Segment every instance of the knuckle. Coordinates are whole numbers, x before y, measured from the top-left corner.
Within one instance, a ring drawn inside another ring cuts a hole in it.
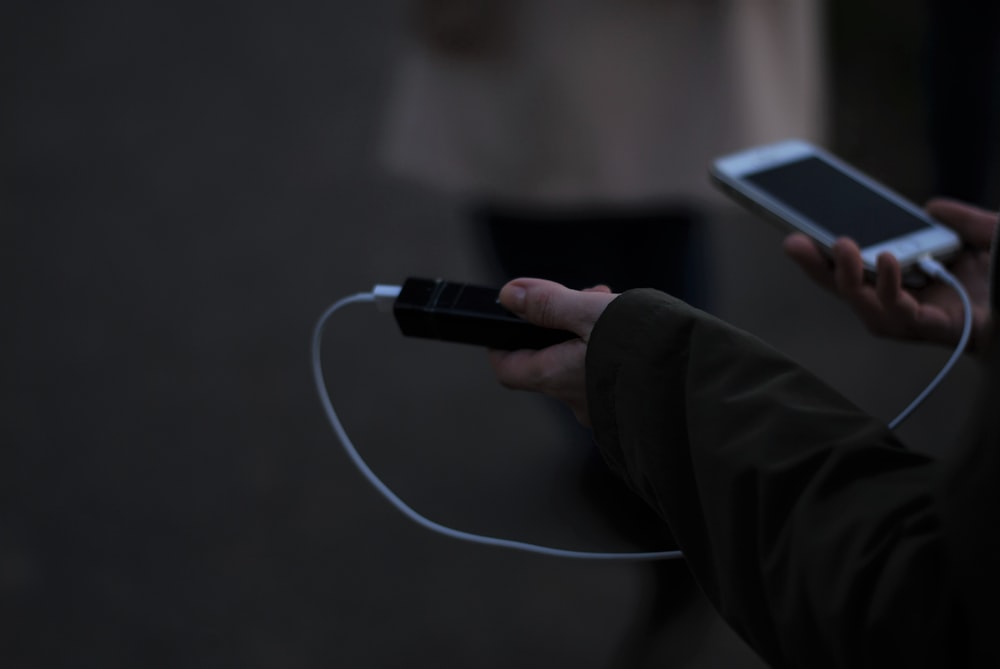
[[[497,374],[499,382],[502,386],[508,389],[517,390],[527,389],[531,387],[530,383],[523,372],[519,370],[503,369]]]
[[[538,323],[545,327],[551,327],[554,315],[553,301],[550,292],[539,291],[534,297],[535,311],[535,315]]]

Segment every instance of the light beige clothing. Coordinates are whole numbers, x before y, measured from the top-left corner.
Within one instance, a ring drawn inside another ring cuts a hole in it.
[[[391,99],[379,156],[390,170],[436,188],[460,195],[526,203],[631,202],[676,197],[708,196],[707,165],[714,156],[752,144],[793,136],[822,141],[823,79],[820,0],[531,0],[510,3],[510,29],[498,53],[478,58],[450,58],[417,44],[401,63]]]

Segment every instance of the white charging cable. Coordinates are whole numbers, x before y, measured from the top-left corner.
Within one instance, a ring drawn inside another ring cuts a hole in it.
[[[322,337],[327,322],[334,313],[349,304],[374,302],[381,310],[389,310],[401,290],[398,286],[376,285],[372,292],[355,294],[337,301],[322,314],[314,328],[312,342],[312,367],[315,385],[327,419],[348,456],[369,483],[398,510],[417,524],[431,531],[451,538],[483,545],[506,548],[555,557],[582,559],[637,561],[683,558],[682,551],[630,552],[593,552],[553,548],[520,541],[491,537],[450,528],[427,518],[410,507],[383,482],[365,462],[344,429],[329,397],[322,369],[321,354]],[[959,342],[951,356],[936,376],[912,402],[888,424],[893,430],[923,402],[951,370],[966,348],[972,329],[972,305],[962,284],[939,263],[928,256],[919,260],[919,267],[931,277],[939,279],[953,288],[960,295],[964,312],[963,330]]]
[[[952,369],[965,350],[971,335],[973,320],[973,311],[970,299],[964,287],[942,264],[929,256],[922,256],[918,262],[920,269],[930,277],[938,279],[947,284],[957,292],[963,305],[963,327],[959,342],[951,355],[939,372],[917,397],[894,418],[888,425],[890,429],[895,429],[933,392]]]
[[[312,341],[312,369],[317,392],[328,420],[345,451],[366,480],[397,509],[414,522],[430,531],[460,540],[483,545],[512,549],[554,557],[599,560],[643,561],[680,558],[683,554],[679,551],[639,552],[597,552],[570,550],[548,547],[520,541],[498,538],[457,530],[428,519],[409,506],[384,483],[377,476],[361,456],[344,429],[332,405],[323,375],[321,360],[322,336],[327,322],[334,313],[349,304],[375,302],[377,306],[390,305],[399,292],[399,287],[379,285],[370,293],[360,293],[341,299],[326,310],[315,325]]]

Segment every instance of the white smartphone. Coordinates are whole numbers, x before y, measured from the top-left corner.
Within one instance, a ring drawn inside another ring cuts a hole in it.
[[[875,270],[877,256],[886,251],[896,258],[910,281],[915,281],[919,273],[913,265],[925,254],[945,261],[960,249],[961,241],[954,231],[937,223],[919,207],[822,149],[804,141],[792,139],[752,148],[718,158],[711,165],[710,174],[712,181],[731,197],[788,231],[802,231],[828,252],[836,239],[845,236],[851,238],[859,245],[867,274],[871,275]]]

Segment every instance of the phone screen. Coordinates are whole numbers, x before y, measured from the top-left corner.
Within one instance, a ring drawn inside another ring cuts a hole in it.
[[[845,236],[852,238],[863,248],[932,227],[917,216],[882,196],[819,158],[811,157],[799,161],[747,175],[745,179],[778,201],[824,228],[836,237]]]

